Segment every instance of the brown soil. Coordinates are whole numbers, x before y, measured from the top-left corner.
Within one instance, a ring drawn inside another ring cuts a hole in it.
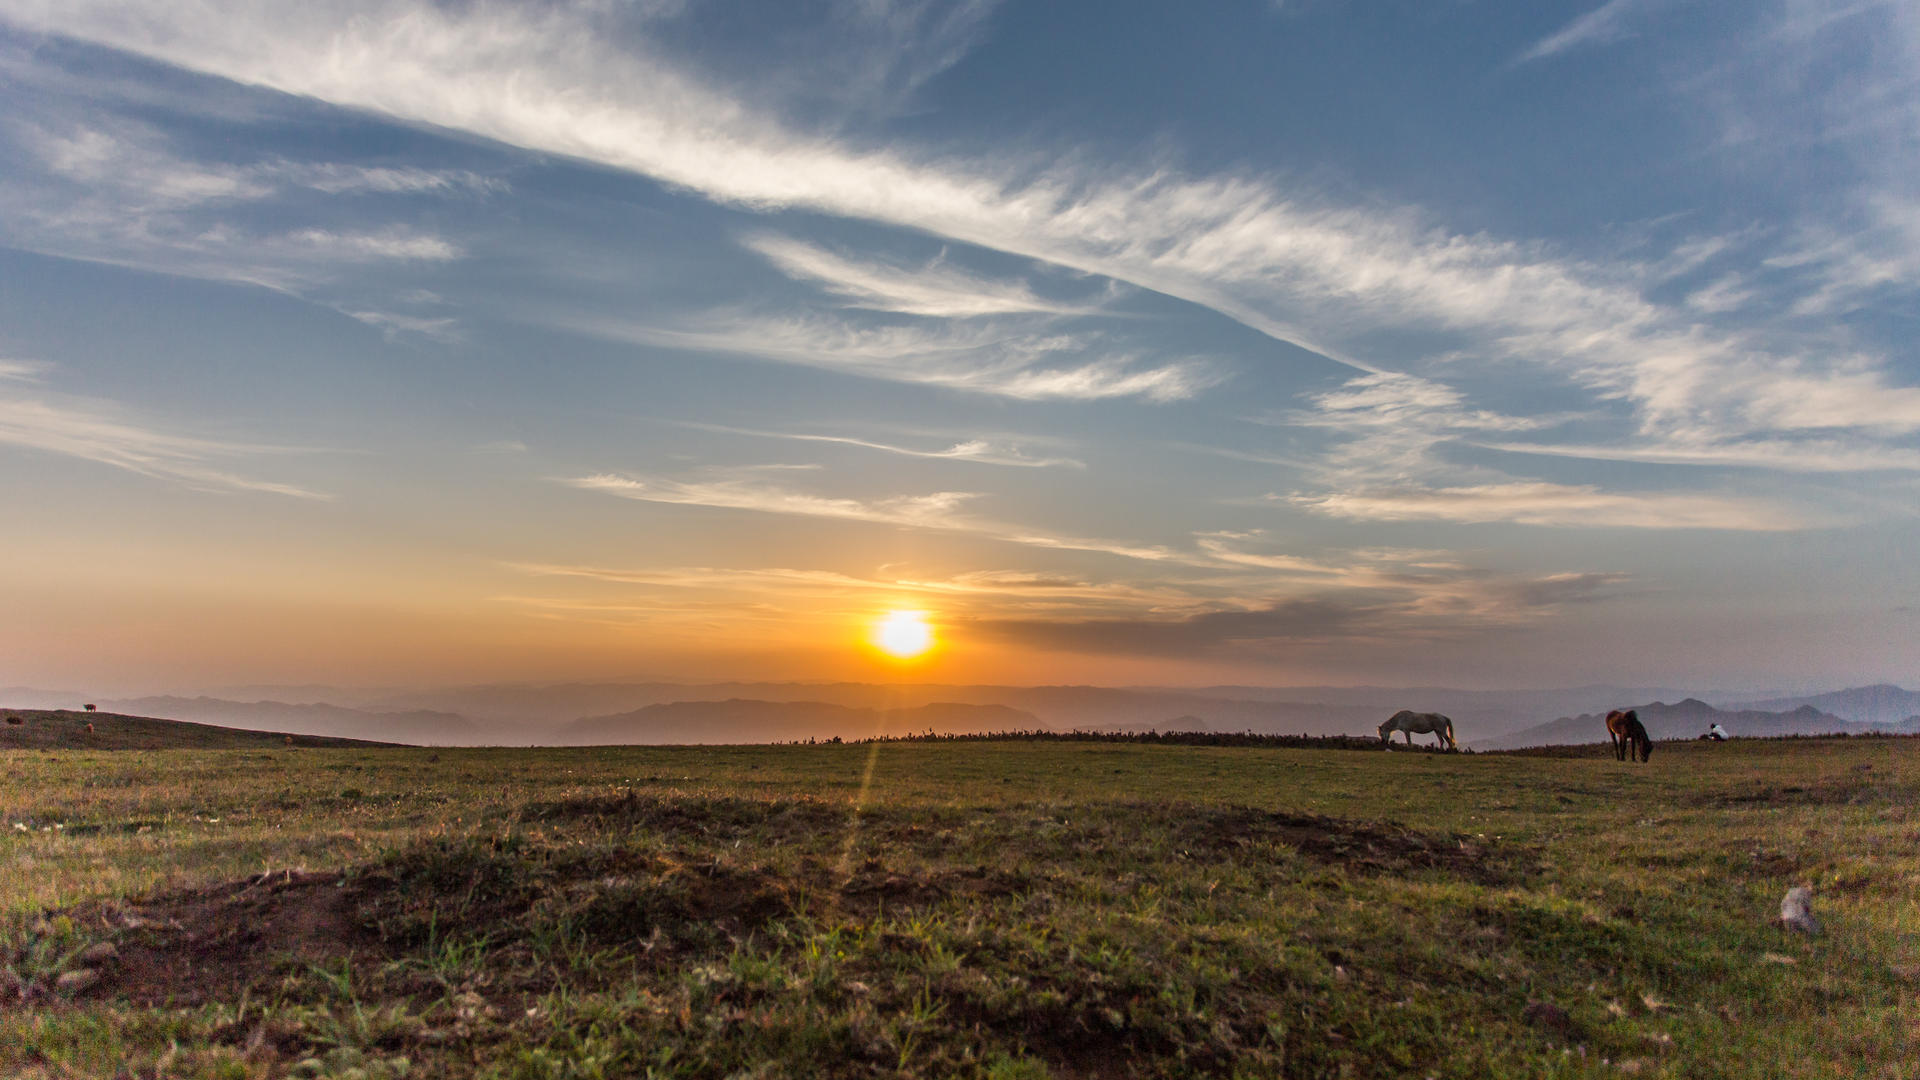
[[[838,890],[843,906],[854,910],[931,905],[955,896],[989,899],[1014,895],[1034,888],[1035,882],[1026,876],[977,866],[916,873],[889,869],[880,859],[868,858],[856,869]]]
[[[1177,833],[1194,850],[1228,855],[1255,845],[1283,845],[1316,862],[1372,873],[1399,873],[1419,869],[1438,870],[1489,884],[1507,879],[1513,870],[1488,847],[1459,836],[1423,833],[1392,825],[1362,824],[1324,816],[1277,813],[1246,809],[1229,809],[1193,815]]]
[[[71,913],[78,925],[98,928],[117,945],[118,956],[97,968],[102,977],[81,996],[122,998],[140,1005],[197,1004],[210,1000],[230,1000],[246,989],[260,985],[288,965],[301,966],[341,959],[369,959],[385,956],[378,942],[356,920],[357,897],[341,874],[284,870],[208,887],[162,894],[142,900],[84,908]]]

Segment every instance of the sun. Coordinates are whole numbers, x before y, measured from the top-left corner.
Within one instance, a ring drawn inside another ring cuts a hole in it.
[[[874,645],[882,651],[897,658],[905,659],[918,656],[928,651],[934,643],[933,631],[925,618],[926,613],[919,611],[892,611],[876,625],[872,640]]]

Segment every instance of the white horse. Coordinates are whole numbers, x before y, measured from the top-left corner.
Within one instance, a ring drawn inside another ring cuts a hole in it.
[[[1397,731],[1405,733],[1407,745],[1412,745],[1412,734],[1434,734],[1439,745],[1451,750],[1458,750],[1451,719],[1438,713],[1417,713],[1410,710],[1402,710],[1378,726],[1378,732],[1384,743],[1391,743],[1391,734]]]

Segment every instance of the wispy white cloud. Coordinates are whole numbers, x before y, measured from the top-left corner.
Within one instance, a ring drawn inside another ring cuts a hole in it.
[[[372,310],[347,310],[342,313],[358,321],[377,328],[390,338],[395,337],[402,333],[411,333],[441,341],[459,341],[458,321],[450,316],[420,316]]]
[[[776,514],[845,520],[970,534],[1008,543],[1055,550],[1092,552],[1151,562],[1192,563],[1197,560],[1169,548],[1065,535],[995,521],[966,513],[966,504],[983,497],[980,493],[948,491],[867,499],[821,495],[771,485],[753,476],[750,469],[734,468],[697,480],[604,473],[560,480],[570,486],[638,501],[710,507]]]
[[[211,202],[261,199],[273,193],[273,186],[241,169],[186,160],[163,148],[158,134],[142,126],[124,125],[118,132],[92,126],[79,126],[67,131],[53,131],[30,125],[16,125],[21,138],[54,174],[97,188],[106,188],[133,207],[181,207]]]
[[[819,283],[830,292],[845,299],[847,306],[912,315],[946,318],[1029,313],[1083,314],[1098,310],[1096,305],[1062,303],[1038,297],[1024,281],[993,281],[943,264],[940,259],[917,267],[903,267],[847,257],[799,241],[772,235],[757,235],[744,242],[790,276]]]
[[[672,348],[725,353],[817,367],[894,381],[911,382],[1027,400],[1092,400],[1132,397],[1165,402],[1190,397],[1221,379],[1221,374],[1205,361],[1191,360],[1152,364],[1124,354],[1102,354],[1098,336],[1040,332],[992,323],[858,326],[827,317],[797,316],[783,318],[719,313],[680,327],[640,325],[592,316],[558,317],[555,324],[616,340]]]
[[[847,436],[767,431],[682,421],[683,426],[704,430],[762,438],[846,445],[917,458],[964,461],[982,464],[1032,468],[1061,467],[1084,468],[1084,463],[1070,458],[1030,456],[1021,448],[1020,441],[995,438],[971,438],[934,450],[919,449]]]
[[[107,114],[78,120],[54,110],[0,124],[0,148],[10,140],[26,162],[38,162],[40,174],[28,165],[0,176],[0,241],[28,250],[184,276],[259,285],[325,303],[376,324],[389,334],[406,331],[447,340],[453,324],[402,313],[377,313],[366,303],[330,299],[347,270],[375,263],[442,263],[464,256],[460,244],[407,224],[342,227],[263,227],[258,207],[303,191],[338,199],[356,194],[489,194],[506,190],[505,184],[470,172],[269,159],[239,163],[191,156],[153,126]],[[311,218],[312,206],[298,203],[295,213]]]
[[[49,453],[87,460],[204,491],[259,492],[309,499],[326,499],[330,496],[294,485],[248,477],[217,466],[216,461],[273,452],[274,448],[230,443],[160,432],[112,414],[103,404],[0,390],[0,444],[28,452]]]
[[[1893,470],[1920,471],[1920,451],[1868,443],[1827,440],[1765,440],[1721,443],[1656,442],[1614,445],[1564,443],[1482,442],[1473,445],[1506,452],[1584,459],[1718,467],[1756,468],[1798,473],[1814,473]]]
[[[686,481],[664,478],[639,478],[617,474],[596,474],[563,481],[571,486],[633,500],[860,521],[922,528],[976,530],[957,513],[965,502],[979,497],[977,493],[945,492],[867,500],[822,496],[779,488],[749,480],[727,478],[699,481]]]
[[[249,171],[265,180],[277,180],[329,194],[455,194],[496,195],[512,190],[507,181],[466,170],[439,170],[410,167],[363,166],[338,163],[306,163],[281,160],[252,166]]]
[[[275,158],[242,163],[189,158],[152,126],[121,119],[102,119],[57,127],[42,123],[16,122],[12,127],[15,136],[53,174],[114,194],[132,206],[178,208],[210,203],[252,201],[273,197],[292,189],[307,189],[330,195],[378,194],[491,195],[511,190],[506,181],[468,171],[362,165],[334,162],[306,162]]]
[[[1624,38],[1632,34],[1632,23],[1658,0],[1608,0],[1599,7],[1575,19],[1564,27],[1536,43],[1515,59],[1516,64],[1547,58],[1577,48],[1607,44]]]
[[[1750,531],[1777,531],[1804,528],[1812,523],[1804,516],[1771,501],[1692,493],[1609,493],[1592,486],[1520,481],[1446,488],[1410,486],[1292,496],[1290,503],[1329,516],[1372,521],[1446,521],[1464,523],[1508,522],[1551,527],[1617,527],[1655,529],[1708,529]]]
[[[392,227],[375,231],[337,231],[314,228],[299,230],[287,234],[281,242],[301,250],[314,252],[327,257],[352,260],[385,259],[444,261],[460,258],[463,253],[458,246],[438,236],[422,233],[403,227]]]

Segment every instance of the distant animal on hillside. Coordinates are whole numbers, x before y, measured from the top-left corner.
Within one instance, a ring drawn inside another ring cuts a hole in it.
[[[6,723],[10,726],[22,726],[26,723],[25,718],[15,715],[9,714],[6,718]]]
[[[1405,733],[1407,745],[1412,745],[1412,734],[1435,734],[1438,745],[1451,750],[1458,750],[1451,719],[1438,713],[1417,713],[1410,710],[1402,710],[1379,725],[1378,731],[1383,743],[1391,744],[1391,734],[1397,731]]]
[[[1611,710],[1606,717],[1607,729],[1613,744],[1617,760],[1625,761],[1630,759],[1640,762],[1649,762],[1652,748],[1650,736],[1634,710]]]
[[[84,706],[84,710],[89,712],[96,711],[97,706],[92,703],[86,703]]]
[[[93,734],[95,730],[93,724],[90,722],[85,725],[84,730],[86,734]]]

